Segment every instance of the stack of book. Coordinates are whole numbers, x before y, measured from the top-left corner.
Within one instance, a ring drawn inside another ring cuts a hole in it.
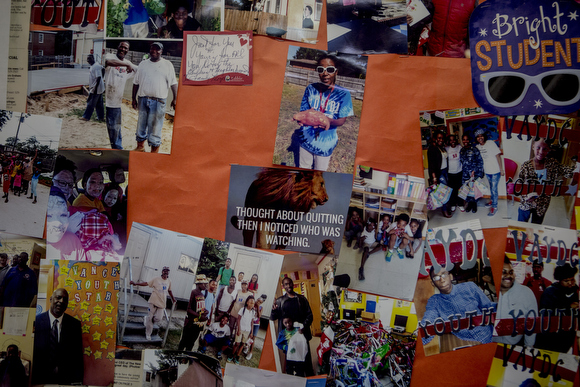
[[[419,199],[426,198],[425,189],[425,184],[424,179],[412,176],[400,174],[390,174],[387,183],[387,192],[388,194],[406,198]]]

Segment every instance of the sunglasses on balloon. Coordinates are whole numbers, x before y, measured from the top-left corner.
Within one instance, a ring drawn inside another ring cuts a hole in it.
[[[488,102],[497,107],[506,108],[517,106],[524,100],[529,88],[532,84],[536,86],[541,94],[547,102],[555,106],[562,106],[574,104],[580,100],[580,70],[575,70],[567,69],[565,70],[554,70],[535,75],[530,75],[508,71],[497,71],[480,75],[480,81],[484,83],[485,89],[485,94]]]

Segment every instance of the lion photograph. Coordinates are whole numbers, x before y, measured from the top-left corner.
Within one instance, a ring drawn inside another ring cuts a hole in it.
[[[322,243],[335,242],[335,246],[340,246],[348,207],[352,179],[351,175],[292,169],[265,168],[242,166],[231,166],[226,232],[226,241],[252,247],[267,249],[276,249],[318,253]]]

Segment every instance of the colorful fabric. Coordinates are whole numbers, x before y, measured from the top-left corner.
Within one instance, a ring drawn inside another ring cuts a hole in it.
[[[311,109],[320,110],[328,117],[332,119],[336,119],[350,116],[354,116],[354,112],[350,92],[346,89],[336,85],[329,88],[325,85],[321,83],[307,85],[300,107],[300,111],[305,111]],[[331,155],[338,143],[337,126],[331,125],[328,130],[306,126],[302,126],[300,137],[301,147],[305,149],[314,155],[326,157]]]
[[[113,230],[107,216],[95,210],[90,210],[92,211],[85,212],[82,220],[80,224],[80,228],[76,234],[81,242],[81,243],[85,249],[90,249],[99,245],[99,241],[104,235],[113,235]],[[113,250],[108,246],[99,246],[107,250]]]
[[[96,198],[94,199],[89,199],[85,194],[81,194],[74,200],[72,205],[75,207],[79,207],[94,208],[98,210],[98,212],[104,212],[105,210],[104,206],[100,200]]]
[[[554,182],[560,177],[572,178],[575,166],[566,166],[561,164],[553,158],[546,158],[545,163],[546,174],[545,181]],[[526,211],[535,210],[538,216],[543,216],[547,211],[551,200],[551,196],[543,194],[538,196],[533,200],[527,200],[528,195],[522,195],[522,200],[520,203],[520,208]],[[530,181],[538,181],[537,171],[535,169],[533,160],[528,160],[522,164],[519,175],[519,178],[523,180],[525,185]]]
[[[285,329],[279,332],[278,339],[277,337],[276,345],[285,353],[287,353],[288,345],[289,340],[298,332],[298,328],[293,328],[295,329],[289,330]]]

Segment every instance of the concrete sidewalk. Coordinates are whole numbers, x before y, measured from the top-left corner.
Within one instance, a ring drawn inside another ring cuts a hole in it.
[[[4,231],[9,233],[42,238],[45,224],[47,205],[50,188],[40,184],[37,184],[37,203],[32,205],[33,199],[29,199],[23,194],[16,196],[10,190],[8,198],[8,203],[5,203],[5,199],[0,199],[0,231]],[[30,189],[27,195],[30,196]]]

